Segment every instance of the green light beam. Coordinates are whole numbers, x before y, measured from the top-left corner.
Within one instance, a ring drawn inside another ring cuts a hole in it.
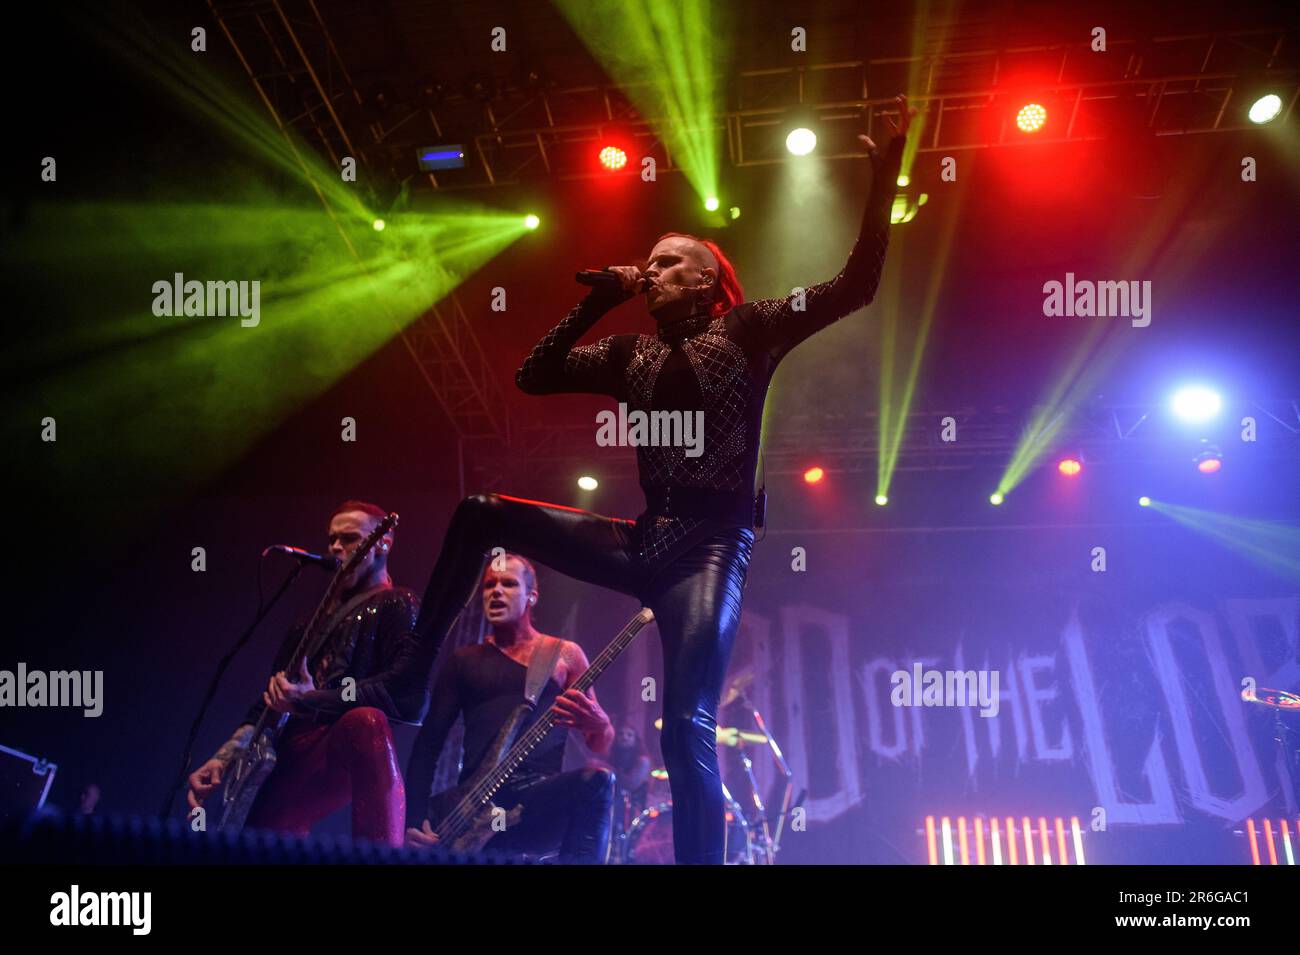
[[[1150,334],[1149,328],[1132,328],[1126,318],[1047,319],[1089,323],[1078,345],[1068,352],[1046,398],[1032,416],[997,485],[997,492],[1007,496],[1053,448],[1055,439],[1076,410],[1132,342],[1132,335]],[[1176,288],[1188,274],[1203,267],[1202,259],[1212,248],[1216,237],[1213,230],[1181,230],[1187,208],[1204,194],[1205,182],[1213,173],[1211,156],[1199,157],[1199,168],[1186,168],[1169,184],[1170,193],[1156,212],[1145,219],[1140,233],[1135,236],[1121,264],[1111,273],[1116,279],[1151,279],[1153,290]],[[1105,274],[1082,278],[1105,279]],[[1152,321],[1165,321],[1164,317],[1152,316]]]
[[[1272,572],[1293,582],[1300,582],[1300,527],[1282,522],[1234,517],[1220,513],[1170,503],[1152,499],[1149,505],[1150,509],[1165,515],[1183,526],[1202,534]]]
[[[675,4],[647,0],[556,0],[556,5],[591,52],[653,128],[701,199],[719,195],[719,135],[714,118],[724,107],[718,77],[726,73],[731,52],[723,39],[731,34],[726,24],[731,12],[726,5],[714,5],[704,0],[681,0]]]

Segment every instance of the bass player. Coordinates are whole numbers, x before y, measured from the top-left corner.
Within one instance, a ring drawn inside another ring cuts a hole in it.
[[[483,612],[492,631],[483,643],[460,647],[444,661],[434,686],[432,706],[408,764],[408,787],[413,794],[407,843],[413,847],[428,847],[438,844],[429,820],[423,818],[422,793],[429,793],[434,766],[457,716],[464,717],[464,756],[460,782],[465,783],[481,768],[501,730],[526,695],[526,683],[535,655],[545,654],[543,667],[550,675],[538,697],[533,719],[552,709],[556,726],[524,761],[492,802],[504,809],[522,808],[517,821],[491,838],[486,849],[515,854],[541,855],[558,849],[560,863],[601,865],[607,858],[615,779],[608,769],[594,768],[561,772],[567,729],[581,733],[592,753],[608,754],[614,738],[613,726],[591,691],[587,694],[572,686],[590,666],[582,648],[575,643],[544,635],[532,625],[532,610],[539,597],[533,565],[515,554],[498,554],[490,563],[482,581]]]

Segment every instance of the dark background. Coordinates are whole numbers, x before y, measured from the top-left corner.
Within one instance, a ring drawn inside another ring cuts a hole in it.
[[[71,806],[85,781],[100,782],[107,809],[150,814],[161,802],[210,669],[254,611],[258,551],[273,541],[322,546],[327,513],[344,497],[370,498],[404,516],[391,565],[396,581],[422,590],[457,497],[483,488],[461,485],[450,429],[404,348],[395,339],[313,400],[218,477],[194,487],[91,462],[75,486],[49,479],[36,423],[7,421],[6,448],[17,489],[6,498],[8,620],[3,666],[105,670],[105,715],[96,721],[59,710],[4,712],[0,741],[60,764],[52,801]],[[991,150],[963,159],[961,182],[896,233],[889,268],[900,270],[904,314],[917,309],[932,273],[946,209],[962,209],[918,389],[917,407],[941,415],[965,408],[1003,408],[1026,419],[1088,320],[1046,320],[1039,309],[1044,278],[1121,276],[1128,241],[1156,215],[1170,218],[1164,242],[1189,241],[1176,284],[1156,284],[1154,322],[1133,337],[1093,394],[1096,400],[1155,404],[1183,374],[1210,377],[1232,390],[1229,418],[1248,399],[1293,398],[1300,376],[1294,280],[1299,242],[1294,120],[1288,129],[1171,137],[1131,162],[1156,162],[1172,194],[1191,193],[1182,207],[1135,195],[1100,152],[1078,145]],[[853,526],[868,530],[859,580],[863,602],[887,601],[895,542],[938,528],[967,527],[948,574],[987,568],[1007,539],[978,529],[987,525],[1145,526],[1130,502],[1155,487],[1190,505],[1294,522],[1300,487],[1292,464],[1248,448],[1213,487],[1187,479],[1171,459],[1117,468],[1063,497],[1049,474],[1036,475],[1012,507],[994,513],[984,501],[997,473],[956,471],[898,476],[890,509],[872,509],[873,475],[846,475],[810,496],[792,474],[770,480],[773,555],[756,565],[750,590],[794,595],[819,583],[792,583],[778,573],[789,533]],[[40,156],[92,152],[94,163],[61,165],[59,194],[70,199],[148,199],[239,173],[230,144],[68,26],[76,6],[16,12],[3,59],[15,107],[9,116],[4,243],[19,242]],[[689,226],[695,200],[681,177],[667,177],[653,196],[630,193],[613,203],[597,190],[573,182],[527,193],[505,189],[475,195],[505,209],[545,201],[547,227],[506,249],[457,289],[468,312],[484,321],[486,345],[511,401],[535,412],[540,401],[513,394],[510,377],[534,341],[577,300],[571,270],[643,256],[660,232]],[[778,375],[769,415],[807,411],[828,399],[869,409],[877,403],[875,312],[859,313],[800,348]],[[779,167],[735,170],[743,218],[721,239],[752,299],[781,293],[769,218]],[[222,740],[265,678],[266,661],[288,623],[309,611],[322,582],[309,571],[230,672],[198,742],[200,760]],[[1123,29],[1244,25],[1283,17],[1267,5],[1170,4],[1135,10],[1116,4],[1095,11]],[[906,12],[877,14],[856,4],[820,4],[808,16],[824,18],[837,46],[825,56],[905,44]],[[555,632],[576,599],[606,601],[596,623],[569,634],[593,654],[632,607],[542,570],[539,626]],[[409,56],[440,55],[448,73],[460,68],[453,33],[499,17],[537,17],[563,36],[553,13],[487,4],[446,7],[428,37],[405,35]],[[56,331],[65,317],[45,306],[50,289],[77,276],[5,274],[18,284],[4,313],[7,338],[28,344]],[[836,249],[804,281],[829,279],[848,252],[865,188],[860,164],[829,167],[849,210],[839,222],[806,224]],[[1094,14],[1002,3],[980,13],[1009,39],[1052,38]],[[158,28],[184,37],[192,24],[209,25],[210,62],[251,98],[253,93],[201,3],[144,7]],[[1233,559],[1231,573],[1196,577],[1228,594],[1286,589],[1287,582]],[[755,4],[738,48],[748,66],[772,56],[757,25],[781,18],[770,4]],[[632,516],[641,506],[633,481],[607,481],[587,507]],[[562,397],[542,406],[557,423],[590,421],[600,400]],[[490,489],[577,504],[569,478]],[[50,370],[6,364],[5,394],[30,393]],[[645,328],[645,318],[628,304],[602,322],[603,334]],[[488,309],[489,289],[504,284],[528,306],[498,317]],[[1198,564],[1210,552],[1188,535],[1155,550]],[[1259,158],[1259,182],[1246,186],[1236,175],[1242,154]],[[362,424],[356,445],[338,441],[338,420],[346,413]],[[1152,572],[1119,561],[1112,580],[1139,582]],[[207,547],[208,572],[190,571],[190,548]],[[1295,436],[1275,427],[1271,450],[1294,448]],[[180,456],[199,435],[163,436]],[[357,56],[384,38],[357,31]],[[606,706],[617,713],[632,706],[606,692]],[[269,587],[283,568],[264,568]],[[573,38],[574,58],[589,60]]]

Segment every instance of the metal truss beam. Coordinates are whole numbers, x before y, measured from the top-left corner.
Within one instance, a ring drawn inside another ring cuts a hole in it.
[[[896,472],[955,470],[1005,466],[1020,443],[1026,418],[1011,413],[969,410],[909,413],[899,447]],[[635,455],[627,448],[605,448],[596,446],[594,424],[522,426],[516,433],[512,456],[508,461],[483,444],[472,453],[474,475],[491,480],[522,471],[534,479],[567,479],[587,471],[607,480],[635,480]],[[766,476],[800,474],[813,462],[837,474],[877,473],[880,421],[875,414],[789,415],[770,431],[764,449]],[[1050,444],[1051,453],[1080,453],[1089,468],[1126,465],[1186,452],[1190,460],[1196,449],[1196,440],[1184,434],[1174,434],[1153,424],[1163,410],[1153,405],[1098,406],[1078,412]],[[1300,461],[1300,400],[1253,401],[1238,410],[1254,416],[1262,439],[1255,447],[1267,460]],[[942,441],[943,418],[955,419],[957,441]]]
[[[841,141],[851,144],[865,122],[869,135],[911,76],[922,78],[911,102],[929,115],[920,152],[982,149],[1021,143],[1070,142],[1104,139],[1117,117],[1128,127],[1135,112],[1141,126],[1160,137],[1256,128],[1231,118],[1229,107],[1245,82],[1266,77],[1284,94],[1285,108],[1277,123],[1287,123],[1300,96],[1300,69],[1281,61],[1287,30],[1276,28],[1158,37],[1145,41],[1113,41],[1107,53],[1093,53],[1086,44],[1065,44],[861,60],[743,71],[725,78],[737,107],[712,117],[714,132],[725,133],[728,162],[735,168],[793,161],[772,128],[787,122],[793,109],[810,111],[824,128],[842,127]],[[383,140],[400,154],[431,143],[401,138],[421,125],[410,121],[423,113],[433,123],[432,129],[471,146],[468,170],[430,183],[441,190],[515,185],[539,175],[561,180],[593,179],[610,175],[562,157],[600,138],[604,126],[617,119],[656,158],[659,172],[680,170],[653,132],[664,118],[625,116],[610,103],[632,89],[584,85],[553,89],[504,93],[474,109],[465,96],[447,96],[441,110],[421,109],[392,124]],[[1016,137],[1003,105],[1008,94],[1049,95],[1068,115],[1064,131],[1046,138]],[[1028,87],[1015,78],[1020,64],[1035,63],[1037,82]],[[441,122],[439,116],[475,115],[474,125]],[[823,158],[860,158],[860,151],[849,149]],[[555,116],[585,115],[581,121],[557,122]]]
[[[362,99],[314,0],[291,5],[286,1],[219,3],[209,0],[209,7],[278,128],[297,155],[296,136],[318,145],[331,165],[338,167],[344,155],[354,157],[364,173],[372,163],[361,147],[381,142],[384,131],[373,123],[363,130],[349,130],[345,118],[359,116]],[[509,447],[509,410],[501,388],[458,297],[453,292],[397,332],[459,437],[489,437],[503,447]],[[328,214],[335,216],[323,191],[316,190]],[[309,164],[302,162],[303,173],[312,179]],[[358,253],[339,229],[354,257]]]

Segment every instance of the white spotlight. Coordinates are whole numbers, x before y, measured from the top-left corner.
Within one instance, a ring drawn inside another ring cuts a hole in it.
[[[1171,405],[1175,415],[1190,423],[1202,422],[1214,417],[1219,412],[1222,402],[1218,393],[1204,386],[1194,385],[1181,388],[1174,394]]]
[[[811,153],[816,146],[817,138],[813,131],[804,127],[799,127],[789,133],[786,140],[786,145],[789,152],[794,155],[801,156]]]

